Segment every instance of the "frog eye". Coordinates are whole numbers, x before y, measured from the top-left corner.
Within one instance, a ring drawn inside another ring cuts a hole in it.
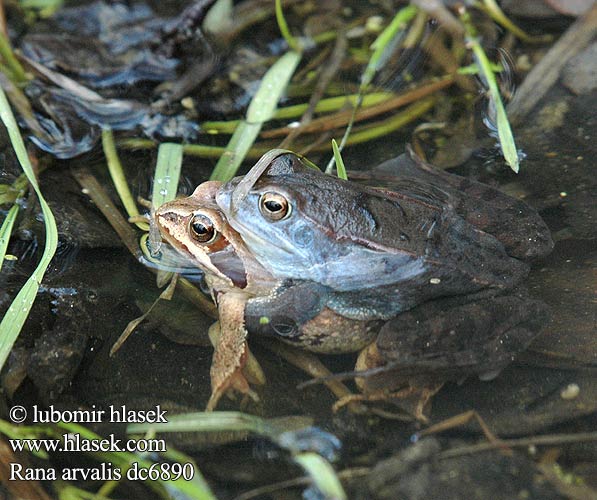
[[[285,197],[277,193],[271,192],[266,192],[259,197],[259,209],[263,216],[273,221],[277,221],[285,218],[289,216],[291,212],[291,205]]]
[[[192,218],[189,225],[190,232],[193,238],[198,242],[204,244],[208,244],[215,241],[219,234],[215,228],[210,218],[201,214],[195,214]]]

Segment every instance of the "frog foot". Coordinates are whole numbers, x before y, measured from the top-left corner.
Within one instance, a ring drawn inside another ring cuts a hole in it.
[[[247,396],[254,401],[259,401],[258,395],[251,389],[251,385],[265,385],[265,377],[259,364],[250,351],[246,341],[246,331],[242,324],[233,329],[227,327],[223,332],[218,321],[209,330],[210,339],[214,345],[215,350],[210,371],[212,389],[212,393],[206,407],[206,411],[213,411],[224,393],[232,394],[238,392]]]
[[[332,410],[336,412],[346,405],[357,402],[394,402],[399,399],[399,406],[406,411],[408,415],[412,415],[411,419],[413,418],[422,423],[429,423],[429,418],[423,413],[432,396],[436,393],[439,388],[425,388],[407,387],[397,391],[392,391],[385,389],[369,393],[357,394],[349,395],[340,399],[333,405]],[[372,412],[381,415],[392,415],[392,418],[398,418],[395,414]],[[409,417],[404,416],[399,416],[400,419]]]
[[[340,399],[333,405],[332,410],[336,412],[346,405],[357,402],[389,402],[398,406],[404,414],[396,414],[383,411],[376,411],[372,408],[371,412],[384,417],[395,419],[403,419],[410,420],[414,419],[424,424],[429,424],[429,418],[425,415],[425,411],[428,407],[432,398],[444,384],[442,383],[422,387],[408,386],[397,391],[393,391],[386,389],[381,389],[373,392],[358,394],[352,394]]]
[[[206,407],[206,411],[213,411],[224,394],[234,397],[234,393],[237,392],[247,396],[255,402],[259,402],[259,397],[256,392],[252,390],[249,383],[243,373],[242,374],[242,368],[231,374],[228,374],[224,381],[218,381],[218,385],[214,388],[212,375],[212,393]]]
[[[388,372],[368,377],[356,377],[355,382],[362,393],[341,398],[333,405],[333,411],[337,411],[344,406],[358,401],[365,402],[391,402],[420,422],[429,423],[424,411],[429,405],[431,399],[439,390],[443,386],[443,382],[418,384],[416,380],[405,379],[398,373],[388,370]],[[387,363],[379,351],[375,341],[361,351],[358,357],[355,368],[357,372],[371,369],[384,367]]]

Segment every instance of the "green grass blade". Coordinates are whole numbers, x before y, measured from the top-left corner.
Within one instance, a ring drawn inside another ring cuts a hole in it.
[[[400,112],[393,115],[386,119],[371,125],[367,125],[360,130],[353,132],[346,142],[347,145],[357,144],[380,138],[404,126],[413,121],[427,112],[434,106],[436,99],[433,95],[419,100],[409,106]]]
[[[496,112],[496,123],[501,150],[506,162],[516,174],[519,172],[519,157],[512,132],[501,97],[495,74],[492,68],[492,63],[488,58],[477,37],[476,31],[471,21],[468,13],[466,11],[460,16],[466,30],[468,45],[472,51],[481,76],[486,84],[488,89],[489,97],[495,106]]]
[[[314,113],[323,113],[337,111],[345,106],[349,103],[354,106],[357,101],[357,94],[346,95],[326,98],[319,101],[315,107]],[[209,121],[201,123],[203,128],[207,133],[225,133],[232,134],[240,122],[239,120],[230,120],[228,121]],[[290,119],[300,117],[308,108],[309,104],[297,104],[295,105],[287,106],[277,109],[272,117],[274,119]],[[389,92],[378,92],[369,94],[363,97],[362,107],[372,106],[389,99],[395,95]]]
[[[260,86],[252,100],[247,111],[246,120],[239,125],[232,136],[226,150],[219,159],[210,178],[212,180],[227,181],[235,175],[239,167],[258,135],[264,122],[271,119],[276,109],[277,104],[300,60],[301,54],[297,52],[291,51],[284,55],[267,71],[262,80]]]
[[[347,497],[333,468],[328,461],[316,453],[310,452],[297,454],[293,457],[295,462],[299,464],[307,473],[322,494],[324,499],[329,500],[345,500]]]
[[[270,119],[276,111],[277,105],[301,58],[301,54],[297,52],[291,51],[283,55],[267,72],[264,76],[256,93],[248,107],[246,120],[250,123],[262,123]]]
[[[174,143],[163,143],[159,145],[158,154],[154,176],[154,182],[151,202],[154,209],[156,209],[164,203],[173,200],[176,196],[182,166],[183,154],[183,149],[182,145]],[[149,241],[150,247],[154,250],[159,248],[161,244],[161,236],[156,225],[150,224],[149,233]],[[170,280],[173,274],[158,267],[156,280],[158,287]],[[153,262],[154,260],[152,255],[148,254],[146,258]],[[142,241],[140,245],[142,249],[148,248]]]
[[[111,177],[119,197],[129,217],[132,217],[140,215],[134,198],[128,186],[122,165],[118,156],[112,132],[109,128],[102,129],[102,145],[108,168]],[[135,224],[142,230],[147,230],[149,225],[142,223]]]
[[[1,270],[5,258],[6,252],[16,217],[18,213],[19,206],[15,204],[11,208],[8,213],[0,228],[0,270]]]
[[[389,24],[376,39],[371,46],[373,50],[370,59],[361,79],[361,91],[369,85],[378,69],[385,61],[386,51],[388,47],[395,38],[417,14],[418,10],[414,5],[410,5],[401,9]]]
[[[357,110],[361,105],[363,100],[363,96],[378,70],[385,62],[390,53],[389,49],[396,38],[406,27],[409,22],[417,15],[418,9],[415,5],[409,5],[400,9],[388,26],[382,32],[376,39],[371,46],[372,52],[367,65],[361,77],[361,82],[359,87],[357,101],[353,108],[353,112],[339,146],[339,151],[342,151],[346,144],[351,133]],[[326,167],[325,172],[329,174],[333,168],[335,160],[333,156]]]
[[[226,181],[234,177],[238,169],[260,132],[262,125],[261,123],[249,123],[243,120],[238,126],[232,136],[225,150],[216,165],[209,179],[214,180]]]
[[[154,208],[174,199],[176,196],[182,164],[183,154],[183,149],[182,145],[173,143],[163,143],[159,145],[158,154],[154,176],[154,181],[152,197],[152,203]]]
[[[503,12],[495,0],[482,0],[482,4],[475,4],[485,12],[497,23],[501,25],[513,34],[522,40],[528,43],[544,43],[553,39],[552,35],[532,36],[528,35],[527,33],[512,22]]]
[[[480,71],[488,85],[488,91],[496,109],[496,115],[498,136],[502,153],[507,163],[515,173],[519,173],[519,158],[513,135],[501,97],[495,74],[491,69],[491,64],[479,42],[475,40],[470,44],[479,66]]]
[[[281,33],[283,37],[286,41],[290,49],[297,52],[301,52],[301,47],[299,43],[295,37],[291,33],[283,13],[282,4],[281,0],[275,0],[275,11],[277,23]]]
[[[336,166],[337,172],[337,176],[342,179],[346,180],[348,179],[345,166],[339,149],[336,140],[332,138],[332,147]]]
[[[16,339],[26,319],[37,294],[40,284],[53,256],[57,248],[58,238],[56,223],[53,215],[41,192],[14,116],[6,98],[4,91],[0,88],[0,118],[6,127],[13,147],[20,164],[38,198],[44,219],[45,231],[45,247],[38,266],[14,299],[0,324],[0,368],[3,366]]]

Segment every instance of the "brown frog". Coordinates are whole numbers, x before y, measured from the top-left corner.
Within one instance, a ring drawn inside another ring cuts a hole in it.
[[[227,223],[214,201],[220,183],[211,181],[201,184],[191,196],[164,204],[156,211],[154,219],[164,239],[192,264],[203,270],[206,282],[218,307],[219,321],[210,331],[210,337],[214,336],[215,350],[211,369],[212,395],[207,405],[208,410],[214,409],[222,395],[228,391],[237,391],[256,399],[256,394],[250,389],[250,384],[264,384],[265,378],[260,368],[251,357],[246,340],[247,331],[244,325],[244,310],[246,302],[252,296],[267,293],[277,281],[248,253],[240,237]]]

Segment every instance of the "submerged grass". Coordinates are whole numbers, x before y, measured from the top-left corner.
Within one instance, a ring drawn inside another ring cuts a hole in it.
[[[314,113],[323,113],[337,111],[344,107],[348,103],[353,105],[357,102],[358,94],[351,94],[343,96],[338,96],[321,99],[314,108]],[[232,134],[241,121],[239,120],[229,120],[227,121],[211,121],[203,122],[202,127],[209,133],[225,133]],[[297,104],[278,108],[270,119],[278,119],[282,120],[296,118],[300,117],[308,108],[309,104]],[[367,107],[375,105],[388,100],[395,95],[389,92],[374,92],[363,97],[362,107]]]
[[[45,244],[43,253],[37,267],[21,289],[9,307],[0,324],[0,368],[3,366],[22,327],[26,320],[35,299],[44,275],[57,249],[58,237],[56,223],[50,208],[44,198],[39,187],[38,182],[14,116],[4,92],[0,87],[0,117],[6,128],[13,148],[20,164],[39,201],[44,219],[45,233]]]
[[[389,56],[390,50],[393,44],[404,31],[410,21],[414,19],[418,11],[417,7],[413,5],[409,5],[399,10],[390,23],[381,33],[376,39],[370,47],[372,51],[367,65],[361,77],[361,81],[358,92],[357,101],[353,107],[352,114],[340,143],[338,149],[340,153],[347,144],[358,109],[361,106],[364,94],[367,90],[380,67],[384,64]],[[326,168],[326,173],[331,173],[335,160],[332,156]]]
[[[270,439],[279,446],[288,450],[296,463],[302,467],[312,480],[313,485],[317,488],[324,499],[329,500],[344,500],[346,495],[332,466],[324,457],[311,451],[298,449],[292,444],[293,440],[288,438],[288,430],[256,416],[236,412],[199,412],[172,416],[168,418],[168,422],[152,424],[128,424],[126,433],[133,434],[152,432],[231,432],[256,434]]]
[[[138,217],[140,214],[133,196],[129,188],[123,168],[117,153],[112,130],[105,128],[102,131],[102,145],[109,172],[115,187],[129,217]],[[138,222],[137,225],[141,230],[148,230],[148,225],[143,222]]]
[[[375,40],[371,46],[372,52],[369,61],[361,78],[359,93],[365,92],[380,68],[386,61],[393,43],[401,33],[403,33],[409,22],[414,19],[418,11],[417,7],[413,5],[409,5],[399,10],[390,23]]]

